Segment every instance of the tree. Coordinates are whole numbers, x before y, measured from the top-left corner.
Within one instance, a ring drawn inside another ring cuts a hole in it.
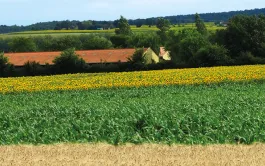
[[[33,52],[37,51],[37,49],[36,45],[33,40],[32,38],[24,37],[16,37],[8,43],[9,46],[11,51],[14,52]]]
[[[251,16],[239,15],[234,17],[229,20],[227,29],[225,31],[225,36],[224,34],[225,42],[224,40],[225,45],[229,50],[231,54],[231,57],[236,57],[240,56],[240,54],[245,52],[249,52],[253,55],[258,57],[265,58],[265,16],[263,15],[255,16]]]
[[[8,58],[4,56],[4,55],[3,51],[1,54],[0,52],[0,76],[3,76],[4,70],[6,67],[8,63]]]
[[[145,68],[146,61],[144,52],[144,48],[139,48],[135,50],[134,54],[130,57],[128,59],[129,64],[131,64],[133,69],[136,70],[140,70],[144,68]]]
[[[53,61],[55,69],[60,73],[70,73],[81,72],[85,70],[87,65],[86,66],[86,62],[75,53],[75,49],[74,48],[70,48],[63,51],[60,56],[56,57]]]
[[[192,64],[192,60],[195,55],[199,49],[206,46],[210,44],[209,42],[202,34],[195,30],[191,29],[186,29],[188,30],[183,30],[180,37],[181,37],[180,46],[180,56],[181,60],[187,64]]]
[[[168,39],[166,43],[165,48],[167,51],[170,51],[170,55],[173,62],[177,64],[188,65],[192,64],[192,60],[195,55],[199,49],[206,46],[210,44],[208,40],[201,34],[196,30],[194,29],[185,29],[179,32],[173,31],[169,31],[168,34]]]
[[[225,47],[215,44],[213,45],[208,45],[199,49],[193,58],[193,60],[194,66],[199,67],[203,67],[220,66],[227,65],[231,64],[231,59],[228,55],[228,51]]]
[[[68,35],[66,36],[58,37],[56,38],[56,42],[55,46],[57,49],[58,50],[64,50],[70,48],[75,48],[79,50],[81,49],[82,45],[81,41],[80,41],[78,36],[74,36]]]
[[[13,67],[14,66],[8,63],[8,58],[4,56],[4,55],[3,51],[1,54],[0,52],[0,77],[7,76],[9,76],[7,75],[11,73],[9,73]]]
[[[164,45],[167,38],[166,32],[170,29],[170,24],[169,20],[167,20],[163,18],[158,18],[156,26],[159,30],[157,33],[160,37],[162,45],[163,43]]]
[[[130,35],[132,32],[129,24],[127,19],[122,16],[121,16],[118,23],[118,28],[120,29],[116,29],[115,33],[118,35],[118,34],[125,35]]]
[[[170,24],[169,20],[162,18],[158,18],[156,26],[160,31],[164,31],[164,32],[169,30],[170,28]]]
[[[112,45],[111,41],[107,39],[104,37],[96,36],[92,36],[92,37],[82,43],[83,45],[83,49],[108,49],[112,47]]]
[[[131,35],[127,42],[128,42],[128,47],[132,48],[134,47],[139,48],[143,48],[141,47],[147,48],[149,47],[158,55],[160,51],[160,47],[161,45],[159,36],[155,33],[138,33]]]
[[[31,62],[29,61],[24,64],[24,68],[27,74],[31,76],[34,76],[42,74],[42,67],[39,62],[33,61]]]
[[[128,41],[130,37],[129,36],[121,35],[113,35],[115,36],[111,36],[110,39],[110,40],[113,44],[115,48],[127,48],[128,46]]]
[[[207,35],[208,32],[204,23],[203,20],[202,21],[198,13],[196,13],[195,16],[195,21],[197,29],[197,31],[203,35]]]
[[[176,63],[180,63],[181,62],[180,53],[180,44],[181,38],[180,34],[173,30],[170,30],[168,33],[168,39],[165,44],[165,50],[170,51],[170,53],[171,61],[176,64]]]
[[[92,22],[90,21],[84,21],[82,22],[78,22],[77,25],[78,29],[81,30],[86,30],[90,29],[91,25],[92,27]]]

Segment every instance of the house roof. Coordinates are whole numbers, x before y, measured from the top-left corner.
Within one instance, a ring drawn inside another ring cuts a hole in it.
[[[159,56],[162,57],[167,53],[167,52],[164,47],[160,47],[160,51]]]
[[[99,63],[104,62],[108,63],[123,62],[127,62],[129,57],[130,57],[134,54],[135,50],[136,49],[113,49],[109,50],[90,50],[76,51],[77,54],[87,62],[85,63]],[[56,58],[54,57],[60,56],[61,52],[34,52],[30,53],[28,52],[26,53],[5,53],[4,57],[5,56],[8,57],[10,63],[15,65],[16,66],[23,66],[26,62],[30,61],[34,61],[38,62],[42,65],[47,64],[45,63],[52,64],[54,63],[52,61]],[[147,48],[145,48],[146,52]]]

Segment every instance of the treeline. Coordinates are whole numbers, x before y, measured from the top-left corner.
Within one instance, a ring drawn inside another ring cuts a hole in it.
[[[265,14],[265,8],[261,8],[263,9],[254,9],[250,10],[234,11],[227,12],[213,13],[201,13],[200,15],[203,21],[204,20],[206,22],[214,22],[218,23],[222,22],[226,22],[231,18],[237,15],[248,15],[246,16],[256,15]],[[195,21],[194,15],[192,14],[188,15],[184,15],[170,16],[164,17],[164,18],[169,20],[172,24],[185,23],[190,23]]]
[[[195,15],[195,21],[197,29],[185,29],[177,33],[173,31],[167,31],[167,39],[165,43],[166,49],[170,51],[172,60],[175,63],[179,64],[183,64],[190,67],[209,67],[213,66],[236,65],[265,64],[265,15],[253,16],[238,15],[233,17],[228,21],[228,25],[226,29],[217,31],[212,33],[208,32],[204,24],[199,15]]]
[[[21,31],[44,30],[53,30],[68,29],[91,30],[95,30],[100,28],[107,29],[111,28],[110,29],[118,27],[118,20],[112,21],[97,21],[93,20],[79,21],[74,20],[74,21],[65,20],[63,21],[43,22],[34,24],[27,26],[19,26],[15,25],[11,26],[1,25],[0,28],[0,33],[21,32]],[[254,15],[265,14],[265,8],[261,9],[257,9],[240,11],[236,11],[216,13],[210,13],[200,14],[201,18],[206,22],[213,22],[220,23],[221,21],[225,22],[227,21],[232,17],[236,15]],[[191,13],[191,15],[186,15],[168,16],[163,18],[169,20],[171,24],[191,23],[195,21],[194,17]],[[149,26],[156,25],[156,24],[159,17],[152,17],[154,18],[140,19],[132,20],[128,20],[129,25],[137,25],[135,26],[140,27],[143,25],[151,25]]]
[[[116,35],[110,35],[96,34],[98,35],[88,34],[77,35],[55,36],[48,35],[44,36],[24,37],[0,38],[0,52],[6,52],[4,53],[15,52],[31,52],[54,51],[61,51],[70,48],[74,48],[77,50],[88,50],[103,49],[120,48],[149,47],[154,48],[154,50],[158,51],[160,45],[160,41],[159,36],[155,33],[139,33],[135,34],[131,34],[130,36]]]

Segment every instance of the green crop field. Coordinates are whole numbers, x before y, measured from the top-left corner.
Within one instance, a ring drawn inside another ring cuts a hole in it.
[[[22,36],[31,36],[50,35],[60,36],[63,35],[71,35],[90,34],[113,34],[115,33],[115,29],[111,29],[109,30],[53,30],[35,31],[31,31],[17,32],[5,34],[0,34],[0,37],[4,38]],[[154,32],[159,30],[155,27],[157,26],[148,27],[150,26],[143,25],[142,27],[138,28],[135,26],[131,26],[131,28],[134,33],[149,32]],[[190,24],[185,24],[175,25],[171,27],[171,30],[175,30],[177,31],[182,30],[186,28],[195,28],[195,24]],[[219,29],[224,29],[224,27],[220,27],[216,26],[212,23],[206,23],[206,26],[209,31],[215,31]]]
[[[0,94],[0,145],[17,144],[45,144],[65,142],[107,142],[112,144],[129,143],[169,143],[193,144],[238,143],[249,144],[255,142],[265,142],[265,81],[253,81],[251,82],[231,83],[177,86],[160,86],[132,88],[117,88],[90,90],[58,91],[52,91],[29,93],[28,92],[20,93]]]

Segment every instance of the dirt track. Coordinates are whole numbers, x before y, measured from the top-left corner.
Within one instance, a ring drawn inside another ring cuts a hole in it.
[[[206,146],[174,146],[150,145],[130,145],[115,147],[110,145],[100,144],[94,145],[63,145],[41,146],[0,146],[0,165],[76,165],[145,165],[190,165],[247,165],[265,165],[265,144],[257,144],[249,146],[222,145]]]

